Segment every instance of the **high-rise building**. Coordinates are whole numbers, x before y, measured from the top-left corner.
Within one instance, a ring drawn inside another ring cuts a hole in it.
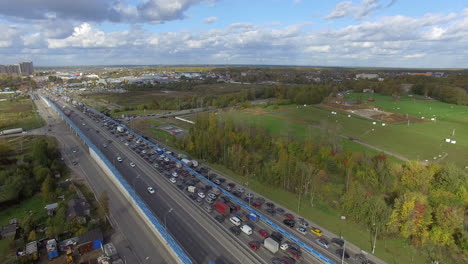
[[[21,62],[19,65],[20,69],[20,73],[24,74],[28,74],[29,75],[33,73],[34,72],[33,63],[31,62]]]
[[[27,74],[29,75],[33,73],[34,72],[33,63],[31,62],[20,62],[22,63],[11,65],[0,65],[0,73],[17,74]]]

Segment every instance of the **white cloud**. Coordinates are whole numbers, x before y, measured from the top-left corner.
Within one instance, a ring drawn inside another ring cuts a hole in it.
[[[228,63],[247,64],[251,63],[337,66],[382,66],[403,67],[407,66],[420,67],[466,67],[468,59],[466,51],[468,44],[468,13],[462,12],[455,14],[430,14],[419,17],[391,16],[368,22],[359,22],[353,25],[336,29],[320,30],[312,30],[306,25],[297,25],[285,26],[245,23],[235,23],[228,26],[207,31],[186,31],[157,33],[145,31],[142,27],[134,26],[126,30],[107,32],[101,29],[98,23],[82,23],[74,27],[70,33],[56,37],[49,33],[54,27],[40,25],[36,27],[0,25],[0,51],[3,59],[16,61],[13,55],[37,60],[37,65],[62,63],[81,64],[138,64],[173,63],[177,64],[196,63]],[[62,54],[69,54],[66,58],[61,58]]]
[[[212,17],[208,17],[204,19],[204,23],[209,24],[211,24],[217,21],[218,19],[217,17],[211,16]]]
[[[325,18],[328,19],[336,19],[350,16],[356,19],[361,19],[365,17],[375,10],[382,8],[386,8],[391,6],[397,1],[393,0],[384,6],[380,2],[380,0],[362,0],[362,3],[355,4],[351,1],[346,1],[340,2],[336,5],[334,10],[329,13]]]

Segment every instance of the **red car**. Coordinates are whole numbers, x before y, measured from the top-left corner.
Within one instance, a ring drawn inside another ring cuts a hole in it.
[[[287,213],[284,215],[286,218],[286,219],[293,220],[296,218],[292,215],[293,214]]]
[[[270,236],[269,232],[263,229],[259,230],[258,232],[262,237],[267,238]]]
[[[251,205],[256,208],[261,208],[262,205],[261,204],[257,202],[253,202]]]
[[[260,242],[256,241],[252,241],[248,243],[249,246],[252,250],[257,251],[260,247],[261,243],[260,245]]]
[[[287,251],[289,253],[295,258],[298,259],[300,259],[302,255],[302,252],[298,250],[292,248],[288,248]]]

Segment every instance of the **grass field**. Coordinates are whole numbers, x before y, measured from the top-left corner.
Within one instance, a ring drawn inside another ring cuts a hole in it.
[[[21,99],[9,100],[0,102],[0,130],[20,127],[24,130],[28,130],[40,127],[44,125],[44,121],[36,111],[36,107],[30,98],[23,98]]]
[[[46,204],[43,199],[41,195],[36,195],[16,205],[7,207],[0,210],[0,226],[7,224],[10,219],[14,218],[21,219],[28,214],[32,213],[33,214],[43,216],[45,217],[47,213],[44,208]]]
[[[340,113],[333,115],[327,110],[311,106],[285,106],[278,109],[269,108],[265,109],[249,109],[241,111],[231,111],[222,115],[227,118],[231,118],[236,121],[264,127],[274,134],[289,134],[303,139],[309,134],[319,133],[317,125],[324,120],[338,123],[341,128],[341,134],[354,137],[372,145],[414,160],[425,160],[439,162],[453,162],[462,167],[467,166],[468,148],[468,107],[452,105],[434,101],[422,101],[403,98],[398,102],[392,102],[389,96],[373,95],[376,100],[375,104],[385,110],[392,111],[415,116],[436,117],[438,121],[432,121],[413,123],[386,124],[384,128],[379,121],[377,125],[373,125],[371,121],[358,116],[348,117],[348,113]],[[368,149],[350,141],[345,141],[345,146],[356,151],[364,151]],[[456,144],[445,143],[444,138],[451,138],[457,140]],[[455,137],[451,136],[455,128]],[[370,154],[376,151],[367,150]]]

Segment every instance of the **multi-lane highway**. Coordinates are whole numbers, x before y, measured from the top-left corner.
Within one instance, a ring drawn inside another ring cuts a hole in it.
[[[255,232],[250,236],[245,235],[235,236],[228,231],[232,225],[227,221],[220,223],[214,220],[215,212],[209,213],[202,209],[200,205],[188,198],[187,192],[176,188],[176,184],[171,183],[149,163],[129,148],[133,142],[121,136],[117,133],[112,133],[102,125],[103,121],[96,118],[97,113],[87,115],[77,110],[71,116],[72,120],[113,163],[126,179],[149,206],[153,212],[162,222],[166,222],[168,230],[193,259],[198,263],[205,263],[211,260],[216,260],[221,263],[271,263],[271,259],[275,256],[263,248],[255,252],[246,245],[253,240],[260,241],[264,239],[256,232],[260,229],[272,231],[271,227],[262,222],[254,224]],[[306,236],[293,229],[287,230],[311,246],[322,255],[336,263],[340,263],[341,259],[335,254],[341,247],[331,243],[328,249],[319,246],[316,242],[317,237],[310,234]],[[319,263],[317,259],[307,252],[303,252],[303,256],[297,263]],[[268,218],[278,226],[287,229],[282,222],[282,218],[277,215],[272,215]],[[156,189],[156,194],[148,194],[147,189],[150,185]],[[362,263],[352,258],[345,261],[347,263]],[[280,251],[275,257],[289,255],[284,251]],[[117,157],[123,157],[123,162],[117,161]],[[59,100],[58,103],[63,106],[66,102]],[[136,165],[134,167],[130,166],[131,161]],[[73,108],[70,104],[66,106]]]

